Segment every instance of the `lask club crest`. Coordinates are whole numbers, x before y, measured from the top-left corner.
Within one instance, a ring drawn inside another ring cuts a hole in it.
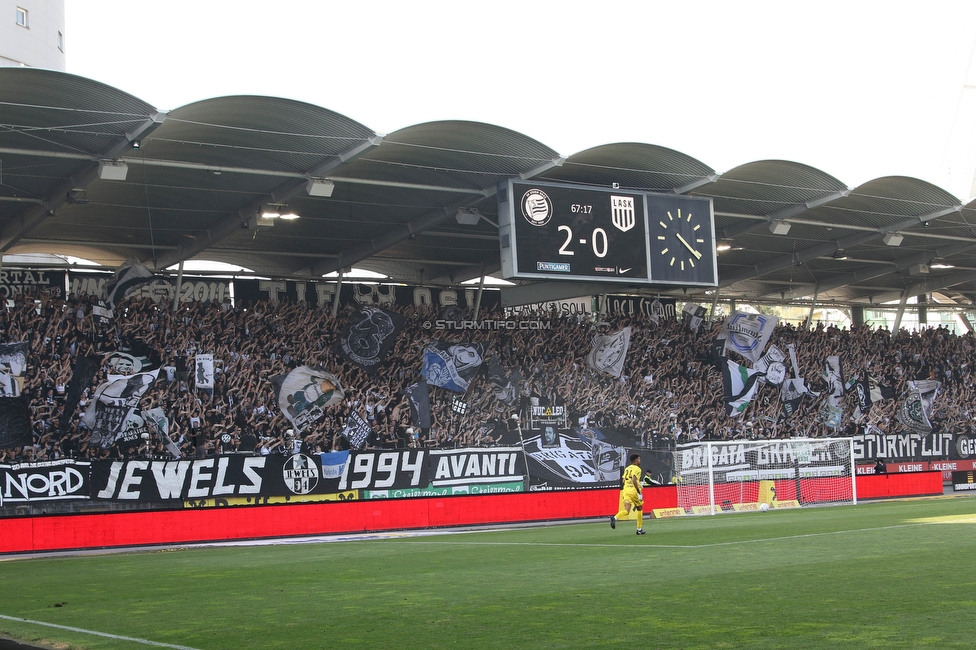
[[[626,232],[632,229],[636,224],[636,216],[634,198],[621,196],[611,196],[611,219],[614,226],[622,232]]]

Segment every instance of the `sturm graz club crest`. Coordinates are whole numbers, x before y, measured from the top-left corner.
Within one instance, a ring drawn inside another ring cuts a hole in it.
[[[291,456],[285,461],[282,472],[285,484],[291,492],[301,495],[312,493],[318,482],[318,470],[312,459],[303,454],[296,454]]]
[[[521,209],[524,217],[532,226],[544,226],[549,222],[553,215],[553,208],[551,200],[546,193],[539,189],[530,189],[523,196],[521,202]]]

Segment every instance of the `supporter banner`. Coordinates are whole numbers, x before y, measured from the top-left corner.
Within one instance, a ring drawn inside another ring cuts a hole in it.
[[[184,276],[180,289],[180,302],[222,302],[231,295],[230,289],[231,281],[227,279],[218,279]],[[127,296],[149,298],[159,303],[171,305],[176,291],[176,278],[156,276],[146,282],[133,288]],[[103,296],[107,285],[112,278],[110,274],[68,272],[69,292],[75,295]]]
[[[425,487],[429,484],[428,450],[405,449],[381,451],[375,450],[367,450],[351,452],[338,483],[338,490],[362,490],[418,488]]]
[[[555,316],[568,316],[588,314],[593,312],[592,306],[593,298],[589,296],[514,306],[504,306],[503,314],[505,318],[509,318],[521,315],[532,316],[550,315]]]
[[[432,450],[429,454],[429,470],[430,486],[435,487],[484,485],[523,482],[526,475],[525,457],[520,447],[498,447],[487,449],[478,449]]]
[[[639,315],[647,317],[657,322],[662,318],[666,320],[677,320],[677,299],[667,298],[655,298],[612,294],[607,296],[605,304],[606,313],[610,315]]]
[[[346,426],[340,433],[348,442],[352,449],[361,449],[372,439],[376,439],[376,433],[368,423],[356,411],[352,411],[346,421]]]
[[[0,465],[0,505],[46,501],[82,499],[90,499],[90,462],[70,459],[33,463]]]
[[[5,299],[20,295],[63,297],[66,272],[62,271],[51,271],[4,269],[0,271],[0,297]]]
[[[527,456],[530,490],[537,491],[619,486],[620,472],[625,454],[622,447],[614,447],[601,440],[602,433],[588,428],[585,435],[558,435],[554,445],[548,446],[542,434],[524,439],[524,448]]]
[[[927,459],[964,459],[976,458],[976,439],[968,434],[955,434],[942,432],[923,435],[911,433],[872,433],[854,436],[854,451],[856,460],[874,460],[881,458],[888,462]]]
[[[320,455],[295,454],[291,456],[275,455],[262,456],[226,455],[194,460],[158,460],[92,461],[91,491],[93,498],[103,500],[157,502],[170,500],[219,498],[256,496],[280,496],[335,493],[339,478],[323,478]]]
[[[439,308],[454,305],[473,311],[477,300],[477,288],[451,288],[445,289],[385,284],[350,283],[342,283],[339,299],[341,304],[352,304],[360,306],[433,306]],[[235,305],[242,306],[264,300],[275,302],[283,300],[306,303],[309,307],[320,308],[331,306],[334,300],[336,288],[336,282],[306,282],[274,280],[234,279]],[[495,310],[500,307],[500,291],[496,289],[484,289],[480,305],[482,311]]]

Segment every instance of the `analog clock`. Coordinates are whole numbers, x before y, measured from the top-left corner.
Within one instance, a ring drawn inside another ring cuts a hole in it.
[[[691,197],[662,197],[658,200],[648,196],[652,274],[652,282],[713,286],[717,284],[715,259],[714,230],[710,200]]]

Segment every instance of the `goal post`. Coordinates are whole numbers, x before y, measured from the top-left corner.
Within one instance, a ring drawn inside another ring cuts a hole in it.
[[[764,504],[772,508],[786,508],[825,505],[856,504],[856,476],[852,438],[798,438],[754,441],[727,441],[705,442],[678,446],[674,452],[674,472],[678,504],[688,514],[715,514],[726,512],[757,510]]]

